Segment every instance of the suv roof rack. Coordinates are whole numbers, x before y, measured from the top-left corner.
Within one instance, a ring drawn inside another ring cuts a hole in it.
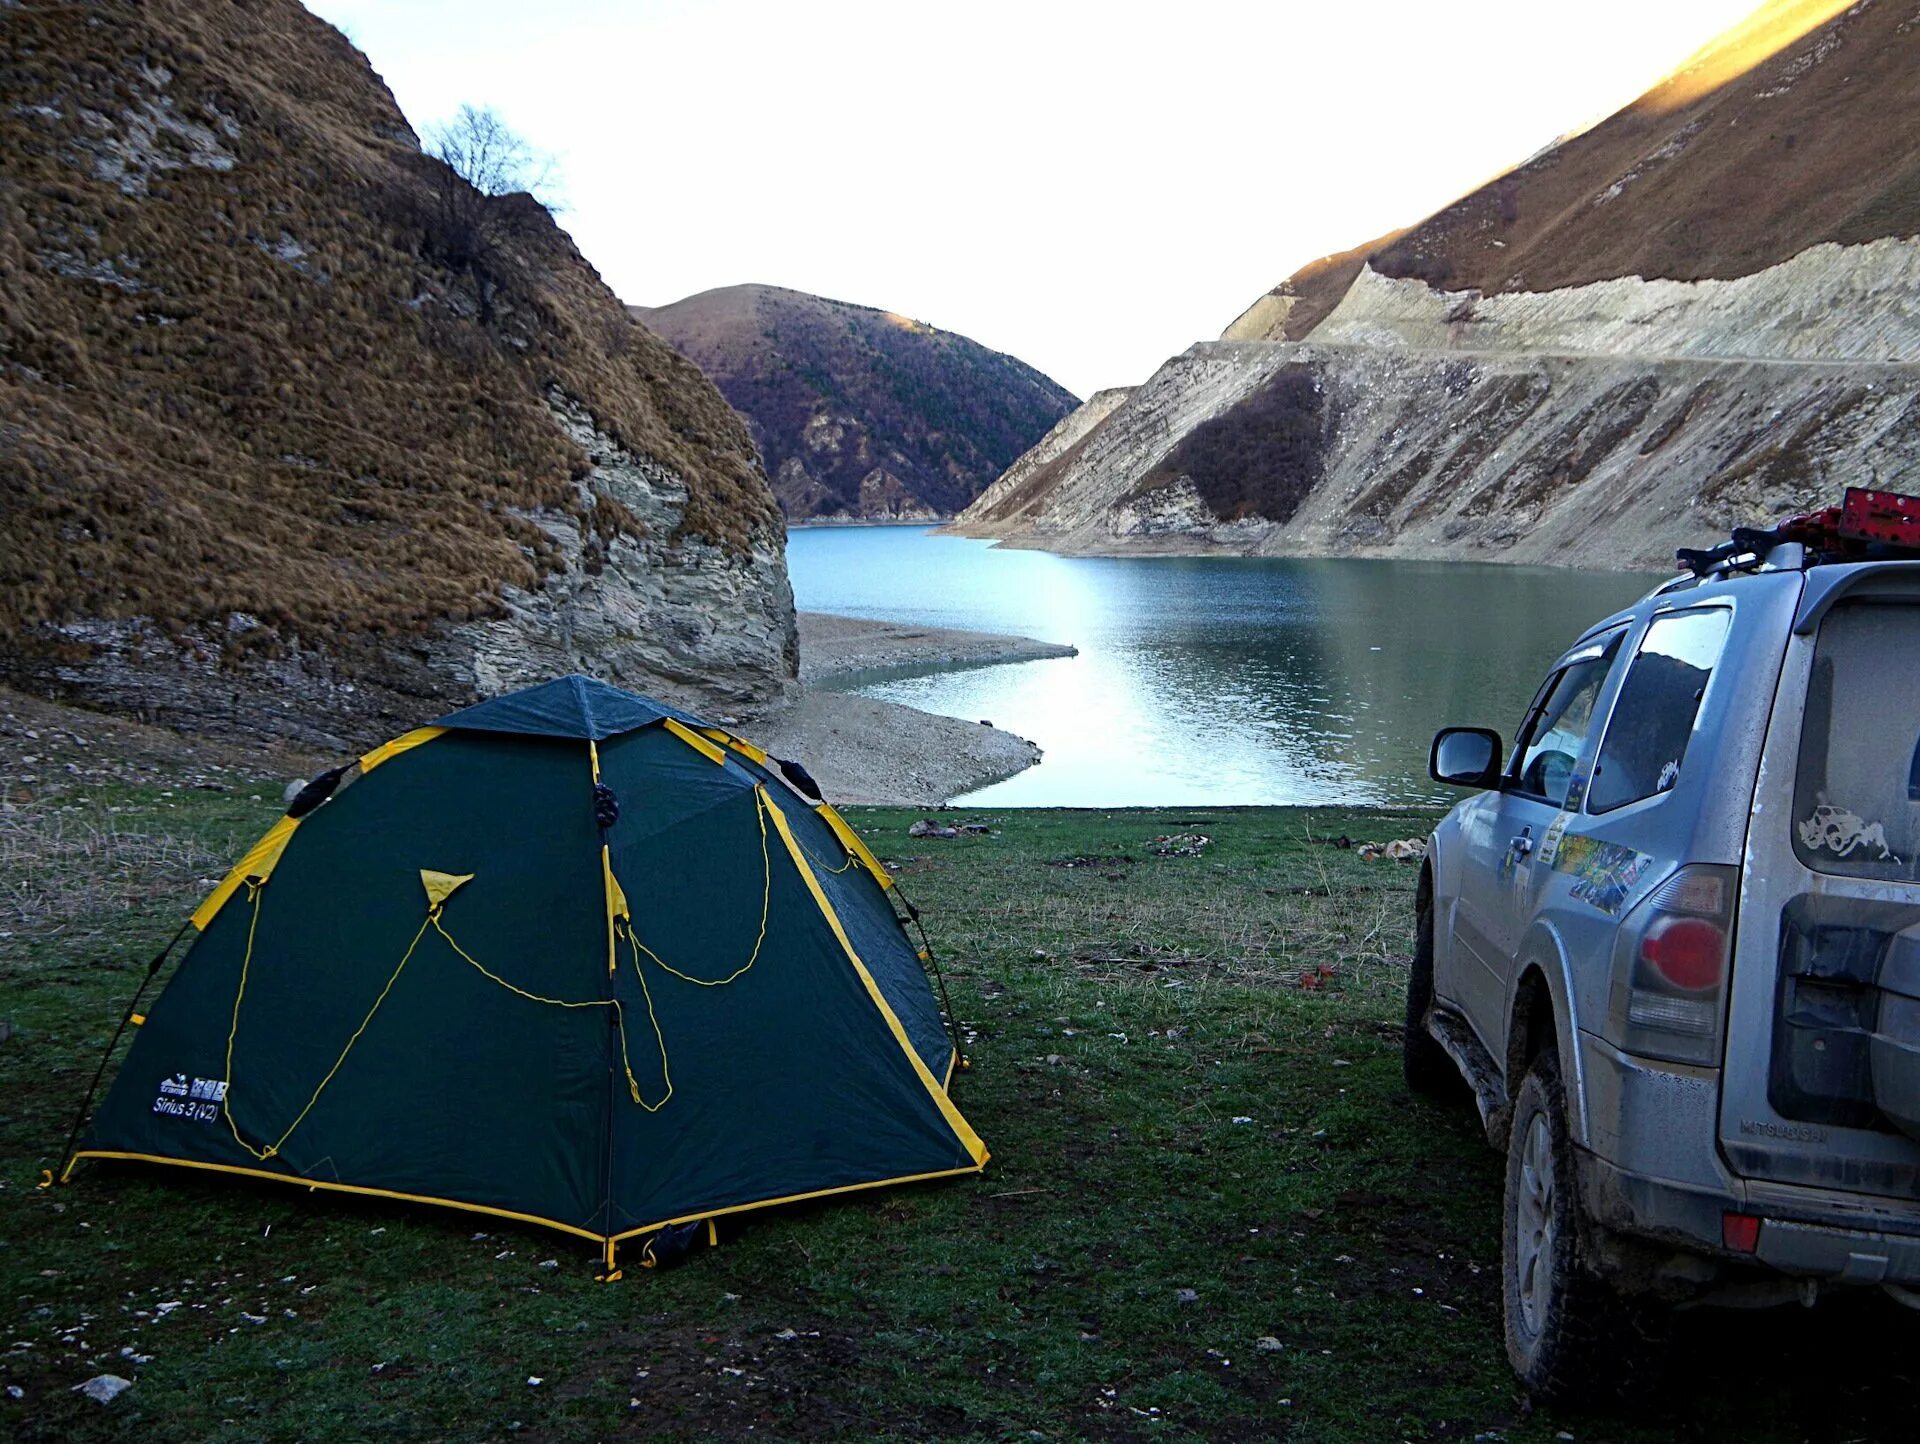
[[[1729,541],[1707,549],[1680,548],[1675,554],[1679,566],[1697,578],[1755,570],[1767,565],[1795,569],[1824,564],[1878,560],[1920,560],[1920,497],[1849,486],[1840,505],[1786,517],[1772,528],[1734,528]],[[1788,546],[1799,549],[1776,558],[1777,551]]]

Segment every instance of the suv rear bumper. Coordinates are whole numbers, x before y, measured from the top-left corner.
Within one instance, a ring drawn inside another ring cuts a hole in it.
[[[1920,1202],[1735,1177],[1723,1163],[1716,1135],[1721,1088],[1718,1070],[1663,1064],[1625,1052],[1592,1033],[1580,1033],[1580,1063],[1588,1110],[1585,1145],[1579,1147],[1581,1197],[1588,1215],[1611,1235],[1667,1248],[1669,1254],[1682,1254],[1835,1283],[1920,1285]],[[1725,1271],[1640,1258],[1636,1272],[1650,1266],[1660,1287],[1703,1282]],[[1758,1215],[1760,1239],[1752,1253],[1729,1249],[1721,1234],[1727,1214]]]
[[[1582,1196],[1590,1216],[1606,1230],[1731,1264],[1758,1265],[1788,1275],[1846,1284],[1896,1284],[1920,1287],[1920,1231],[1920,1220],[1901,1220],[1893,1227],[1864,1225],[1854,1210],[1837,1208],[1816,1190],[1791,1190],[1799,1197],[1741,1197],[1749,1191],[1736,1185],[1724,1193],[1635,1173],[1582,1150],[1579,1154]],[[1741,1253],[1726,1247],[1722,1234],[1723,1217],[1729,1212],[1758,1214],[1762,1220],[1754,1253]]]
[[[1737,1178],[1725,1167],[1716,1137],[1720,1092],[1718,1071],[1656,1062],[1625,1053],[1592,1034],[1580,1033],[1588,1115],[1587,1146],[1576,1150],[1585,1211],[1609,1233],[1731,1265],[1756,1266],[1789,1276],[1845,1283],[1920,1285],[1920,1204],[1822,1188]],[[1724,1218],[1730,1212],[1762,1219],[1754,1252],[1736,1252],[1723,1242]],[[1725,1270],[1660,1266],[1652,1260],[1662,1283]]]

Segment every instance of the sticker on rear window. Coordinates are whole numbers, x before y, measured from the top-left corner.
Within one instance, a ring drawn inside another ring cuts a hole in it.
[[[1883,823],[1867,821],[1852,811],[1826,804],[1817,805],[1811,816],[1796,824],[1802,845],[1810,851],[1826,851],[1843,860],[1860,851],[1869,860],[1899,863],[1890,846]]]

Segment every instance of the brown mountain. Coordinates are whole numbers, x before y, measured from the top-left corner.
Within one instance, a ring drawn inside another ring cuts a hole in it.
[[[794,669],[793,626],[778,513],[743,426],[698,370],[632,320],[565,236],[527,195],[482,199],[428,157],[364,55],[293,0],[9,5],[0,18],[0,601],[0,672],[17,683],[198,724],[271,725],[317,737],[360,736],[461,698],[576,667],[654,690],[739,699],[778,693]],[[442,201],[452,194],[468,222],[448,223]]]
[[[772,286],[739,285],[701,293],[668,306],[631,310],[703,369],[748,422],[783,510],[791,521],[825,518],[929,519],[956,513],[1078,403],[1070,393],[1019,360],[904,316]]]
[[[1772,0],[1694,54],[1653,89],[1591,129],[1568,138],[1413,226],[1303,267],[1270,294],[1296,304],[1253,308],[1227,334],[1229,339],[1303,339],[1339,302],[1364,263],[1384,276],[1415,279],[1448,291],[1546,291],[1620,277],[1686,280],[1741,277],[1786,260],[1820,242],[1851,244],[1920,233],[1920,67],[1915,67],[1917,17],[1887,0]],[[1244,326],[1258,311],[1265,325]]]
[[[1082,416],[1072,451],[1010,471],[1042,485],[992,488],[956,525],[1064,550],[1340,553],[1655,567],[1730,528],[1832,501],[1848,483],[1909,488],[1920,458],[1920,16],[1887,0],[1774,0],[1696,54],[1646,95],[1587,131],[1570,136],[1408,230],[1311,264],[1250,307],[1218,341],[1196,344],[1102,416]]]

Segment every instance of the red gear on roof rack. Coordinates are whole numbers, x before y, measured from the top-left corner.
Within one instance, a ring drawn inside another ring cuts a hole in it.
[[[1678,549],[1676,556],[1680,566],[1702,576],[1719,567],[1732,567],[1742,558],[1752,559],[1742,565],[1755,566],[1776,546],[1797,543],[1806,549],[1807,565],[1886,558],[1920,558],[1920,497],[1863,488],[1846,488],[1841,505],[1787,517],[1771,528],[1735,528],[1731,541],[1709,549]]]

